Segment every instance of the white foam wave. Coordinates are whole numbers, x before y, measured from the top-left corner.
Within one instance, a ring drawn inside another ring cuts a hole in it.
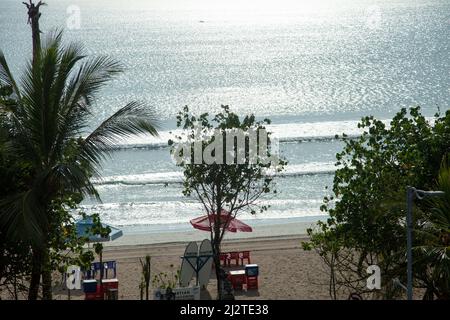
[[[356,137],[362,134],[362,129],[358,128],[357,125],[359,121],[329,121],[325,122],[297,123],[275,124],[267,126],[268,131],[272,132],[274,137],[278,138],[280,142],[293,141],[323,140],[334,139],[336,135],[341,135],[344,133],[351,137]],[[170,131],[163,131],[156,137],[142,134],[129,137],[125,140],[119,142],[116,146],[118,148],[152,148],[167,147],[168,140],[181,133],[181,130],[178,129]],[[389,124],[388,119],[384,123]]]
[[[99,213],[103,221],[118,226],[143,225],[188,224],[191,219],[205,214],[201,204],[191,201],[154,201],[156,202],[120,203],[111,203],[81,206],[83,210],[88,213]],[[250,221],[252,220],[290,218],[316,216],[323,214],[318,210],[323,200],[317,199],[275,199],[261,201],[260,205],[268,205],[271,207],[265,212],[252,215],[247,212],[243,212],[239,215],[239,219]]]
[[[157,172],[137,174],[108,176],[100,179],[93,180],[93,183],[97,185],[115,185],[119,184],[128,185],[166,184],[173,183],[182,183],[183,179],[183,174],[179,171],[175,171],[173,172]],[[282,177],[295,176],[321,174],[330,174],[334,172],[336,168],[332,162],[313,162],[311,163],[292,165],[288,165],[285,170],[277,175]]]

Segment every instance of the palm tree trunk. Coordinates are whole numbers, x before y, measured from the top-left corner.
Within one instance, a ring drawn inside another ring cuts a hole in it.
[[[40,1],[36,4],[33,3],[32,0],[29,0],[29,4],[28,4],[24,2],[28,10],[28,23],[31,24],[32,31],[33,53],[33,63],[36,61],[38,56],[40,52],[41,47],[40,34],[39,21],[41,14],[39,11],[40,7],[40,6],[44,4]]]
[[[41,48],[40,36],[39,23],[39,18],[33,18],[32,23],[32,31],[33,51],[33,62],[35,62],[36,61]],[[39,13],[38,17],[40,15]]]
[[[52,271],[50,263],[49,249],[47,247],[44,251],[43,261],[42,276],[43,301],[44,300],[52,300]]]
[[[28,296],[28,300],[37,300],[38,296],[42,266],[42,249],[38,248],[33,248],[32,261],[31,260],[32,266],[31,275]]]

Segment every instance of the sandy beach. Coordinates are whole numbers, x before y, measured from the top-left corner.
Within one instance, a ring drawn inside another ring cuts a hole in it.
[[[307,252],[302,249],[301,242],[307,240],[304,232],[309,225],[304,223],[260,227],[258,232],[246,234],[242,233],[227,235],[222,245],[222,251],[245,250],[250,250],[252,261],[260,266],[259,290],[246,292],[235,292],[237,299],[329,299],[326,273],[320,258],[315,252]],[[107,244],[104,253],[104,260],[116,260],[118,264],[119,294],[119,299],[139,299],[139,285],[141,274],[139,259],[148,254],[152,257],[151,271],[152,275],[180,268],[181,262],[181,257],[188,241],[205,239],[209,234],[205,232],[194,231],[188,232],[154,234],[126,235],[119,240]],[[206,291],[202,293],[202,299],[216,299],[216,282],[213,274]],[[55,299],[67,299],[66,290],[56,290]],[[84,299],[83,293],[75,291],[72,295],[72,299]],[[185,241],[167,241],[181,238],[186,239]],[[299,234],[294,234],[294,229]]]

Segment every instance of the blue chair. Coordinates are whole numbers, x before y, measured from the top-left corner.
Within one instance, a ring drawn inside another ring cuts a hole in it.
[[[104,265],[104,270],[106,270],[106,272],[105,277],[108,278],[108,270],[113,270],[113,278],[116,278],[116,261],[106,261]]]
[[[101,269],[101,265],[100,262],[95,262],[91,264],[91,268],[88,270],[84,271],[84,275],[85,279],[95,279],[99,273]],[[108,272],[109,270],[113,270],[113,278],[116,278],[117,269],[117,265],[116,261],[107,261],[103,262],[103,278],[108,278]]]

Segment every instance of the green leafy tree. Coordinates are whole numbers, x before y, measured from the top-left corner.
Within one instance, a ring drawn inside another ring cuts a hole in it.
[[[402,294],[401,290],[392,283],[397,277],[405,284],[406,268],[405,254],[406,246],[405,217],[406,213],[405,194],[408,185],[427,190],[435,188],[435,178],[438,174],[442,157],[450,151],[450,111],[442,115],[438,114],[429,122],[420,112],[420,108],[416,107],[409,110],[403,109],[394,117],[389,126],[373,117],[364,117],[358,126],[365,132],[359,137],[353,140],[343,135],[344,146],[343,151],[337,154],[337,169],[333,183],[333,196],[326,197],[321,210],[329,215],[327,222],[320,222],[317,228],[308,231],[312,241],[304,244],[305,249],[315,248],[330,268],[330,295],[336,299],[340,293],[349,291],[369,294],[365,281],[368,276],[366,269],[368,265],[376,264],[381,268],[382,280],[382,290],[369,293],[374,297],[394,298]]]
[[[92,117],[92,110],[100,89],[108,82],[124,70],[117,61],[105,56],[89,59],[84,53],[81,45],[75,43],[63,44],[61,31],[50,35],[39,47],[32,60],[27,66],[20,83],[15,80],[6,61],[4,54],[0,50],[0,86],[9,88],[13,91],[7,104],[0,104],[2,119],[2,129],[6,134],[7,147],[10,161],[17,161],[26,173],[16,177],[20,187],[16,191],[3,196],[0,202],[0,224],[3,236],[13,242],[29,243],[32,249],[29,299],[37,299],[41,275],[43,283],[43,297],[51,300],[51,287],[52,255],[57,255],[63,242],[59,237],[57,241],[59,245],[54,249],[56,239],[64,224],[70,224],[70,210],[76,197],[78,204],[84,196],[99,197],[90,180],[92,176],[100,176],[99,169],[102,161],[112,150],[114,145],[118,140],[134,134],[145,133],[156,135],[156,121],[153,111],[141,103],[131,102],[121,108],[92,131],[88,133],[88,124]]]
[[[173,146],[172,153],[176,158],[178,152],[182,156],[177,163],[184,171],[183,194],[188,197],[194,197],[201,203],[210,218],[210,237],[213,248],[213,255],[218,286],[218,297],[221,298],[222,290],[222,283],[220,273],[220,246],[230,219],[245,211],[254,214],[259,211],[266,211],[268,207],[260,204],[260,198],[275,193],[273,176],[269,172],[276,173],[282,171],[286,162],[275,156],[269,148],[263,148],[264,143],[259,136],[252,147],[256,146],[263,150],[251,162],[250,139],[246,137],[243,144],[238,143],[239,138],[231,140],[231,144],[227,147],[227,136],[237,130],[244,133],[265,131],[269,120],[257,121],[253,115],[240,119],[238,115],[230,111],[228,106],[222,106],[222,112],[211,117],[206,113],[196,117],[190,113],[187,106],[177,115],[177,126],[183,130],[180,135],[176,135],[174,140],[169,140],[169,145]],[[200,156],[208,155],[217,160],[197,163],[198,151],[200,145]],[[229,154],[233,159],[232,163],[225,161]],[[270,132],[267,136],[267,146],[270,146]],[[239,160],[238,154],[243,154],[242,161]],[[179,149],[180,145],[187,147],[183,150]],[[274,161],[263,161],[270,158]]]

